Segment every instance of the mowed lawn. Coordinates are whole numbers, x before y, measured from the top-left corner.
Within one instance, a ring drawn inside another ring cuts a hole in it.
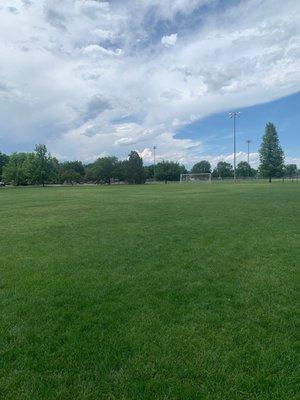
[[[0,190],[0,300],[0,398],[16,400],[87,400],[136,400],[175,399],[206,400],[297,399],[299,392],[297,381],[297,324],[299,304],[296,291],[300,261],[300,183],[280,183],[207,184],[81,187],[5,188]]]

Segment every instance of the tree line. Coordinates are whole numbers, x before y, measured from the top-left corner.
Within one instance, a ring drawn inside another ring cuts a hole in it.
[[[214,178],[232,178],[234,173],[232,165],[221,160],[214,169],[206,159],[198,162],[188,171],[181,163],[170,161],[162,161],[155,165],[144,166],[142,159],[136,151],[131,151],[127,160],[120,160],[115,156],[100,157],[94,163],[84,164],[80,161],[72,161],[60,162],[48,152],[46,146],[42,144],[37,144],[33,153],[16,152],[9,155],[0,152],[0,180],[13,185],[35,185],[56,184],[94,183],[109,184],[116,182],[122,182],[130,184],[144,184],[147,180],[166,181],[179,181],[181,174],[190,173],[211,173]],[[270,180],[274,177],[294,176],[300,173],[295,164],[284,165],[284,154],[279,142],[278,135],[275,126],[271,123],[267,123],[260,150],[260,165],[258,169],[253,168],[244,160],[237,165],[236,174],[238,178],[262,177]]]

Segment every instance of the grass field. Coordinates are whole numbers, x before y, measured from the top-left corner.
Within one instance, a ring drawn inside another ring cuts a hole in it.
[[[15,400],[78,400],[148,400],[163,399],[216,400],[255,399],[290,400],[298,398],[297,373],[297,277],[297,268],[300,264],[300,183],[253,184],[204,184],[94,187],[5,188],[0,190],[0,274],[1,317],[0,322],[0,398]]]

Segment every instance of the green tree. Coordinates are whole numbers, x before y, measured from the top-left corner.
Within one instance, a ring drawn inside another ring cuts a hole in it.
[[[233,169],[232,165],[226,162],[222,161],[220,161],[217,165],[213,172],[213,177],[225,178],[229,178],[233,177],[234,173],[233,174]]]
[[[128,160],[120,160],[118,161],[117,162],[114,171],[115,179],[121,181],[126,181],[127,177],[128,165]]]
[[[116,174],[116,168],[118,160],[116,157],[101,157],[103,158],[98,158],[91,167],[92,175],[95,181],[99,183],[101,183],[101,182],[110,184],[112,179],[115,178]]]
[[[127,163],[124,163],[124,164],[126,171],[126,179],[129,183],[136,184],[140,184],[145,183],[145,177],[143,165],[143,161],[142,159],[136,151],[131,151],[128,158]]]
[[[59,161],[54,157],[50,157],[50,161],[49,159],[50,165],[49,182],[52,183],[58,183],[59,171]]]
[[[75,161],[67,161],[63,163],[60,164],[60,169],[63,170],[73,170],[79,174],[83,177],[85,174],[85,169],[81,161],[77,161],[77,160]]]
[[[73,184],[74,183],[78,183],[83,182],[85,174],[85,169],[81,161],[66,161],[68,162],[61,163],[59,166],[59,182],[61,183],[65,182]]]
[[[156,166],[156,179],[160,181],[179,181],[180,179],[180,175],[186,173],[187,173],[186,169],[182,164],[181,166],[178,162],[168,161],[161,161],[163,162],[159,162]]]
[[[148,165],[150,166],[145,166],[144,169],[145,179],[148,180],[148,179],[150,180],[154,179],[154,165]]]
[[[272,123],[268,123],[266,126],[265,131],[260,149],[260,165],[259,170],[262,177],[268,178],[270,183],[271,183],[273,177],[280,177],[283,175],[284,161],[284,154],[279,142],[279,140],[275,125]]]
[[[192,173],[211,173],[211,165],[208,161],[204,160],[197,163],[192,167],[191,172]]]
[[[28,185],[28,169],[26,164],[26,160],[28,163],[28,158],[34,155],[31,153],[14,153],[9,156],[9,160],[7,164],[3,168],[3,175],[5,182],[10,183],[16,186],[23,185]]]
[[[68,170],[60,171],[59,177],[59,181],[62,183],[66,182],[71,184],[73,187],[74,183],[81,183],[83,179],[81,175],[81,174],[72,169],[66,169]]]
[[[7,164],[9,160],[9,156],[1,152],[0,153],[0,180],[2,177],[3,167]]]
[[[29,177],[30,183],[35,184],[42,184],[44,187],[47,182],[48,183],[52,181],[56,181],[57,177],[57,160],[51,157],[50,153],[48,153],[46,146],[42,144],[38,144],[35,148],[35,155],[34,159],[32,159],[30,167],[28,166],[30,173]]]
[[[242,178],[253,177],[256,175],[257,171],[250,166],[247,161],[241,161],[237,166],[236,172],[237,176],[237,177]]]
[[[84,167],[85,169],[84,182],[90,182],[90,183],[95,181],[95,178],[92,167],[93,167],[93,164],[88,164]]]
[[[297,175],[298,173],[297,165],[295,164],[288,164],[284,166],[284,176],[289,177],[291,177]]]
[[[26,184],[30,184],[29,185],[37,183],[35,182],[36,170],[36,165],[35,160],[36,162],[36,157],[35,153],[26,153],[26,157],[23,163],[23,170],[26,177]]]

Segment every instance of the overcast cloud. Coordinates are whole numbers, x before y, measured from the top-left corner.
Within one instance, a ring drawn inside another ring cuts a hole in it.
[[[224,9],[224,1],[212,0],[113,0],[109,1],[81,0],[1,0],[0,5],[0,139],[12,147],[40,143],[45,143],[54,155],[62,159],[78,159],[90,161],[101,155],[112,154],[123,157],[132,149],[139,150],[146,162],[150,160],[153,143],[158,145],[160,158],[179,160],[188,164],[199,157],[203,143],[189,139],[176,139],[174,135],[178,129],[200,118],[220,112],[273,100],[298,91],[300,87],[300,0],[244,0]]]

